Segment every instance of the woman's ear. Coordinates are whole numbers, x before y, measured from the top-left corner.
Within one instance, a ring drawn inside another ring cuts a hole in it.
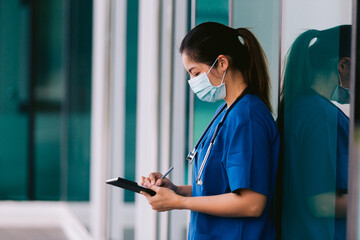
[[[340,59],[338,65],[338,71],[342,86],[346,88],[350,88],[350,83],[351,65],[351,59],[348,57],[344,57]]]
[[[338,65],[338,70],[340,74],[341,74],[346,71],[350,71],[350,63],[351,61],[349,57],[344,57],[340,59]]]
[[[228,71],[229,64],[229,60],[227,56],[223,55],[219,55],[218,60],[218,70],[222,70],[220,71],[225,72],[227,69]]]

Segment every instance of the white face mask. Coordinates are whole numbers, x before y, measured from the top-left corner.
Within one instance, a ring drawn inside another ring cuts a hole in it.
[[[225,74],[226,76],[226,71],[225,71],[220,85],[218,86],[213,86],[210,81],[207,75],[211,70],[217,61],[218,60],[217,58],[207,73],[205,73],[205,72],[194,78],[189,80],[188,81],[189,84],[194,93],[197,95],[200,100],[208,102],[215,102],[219,100],[224,99],[226,95],[226,90],[224,80]]]
[[[331,97],[331,100],[335,101],[341,104],[349,104],[350,102],[350,90],[345,88],[340,85],[337,85],[335,88]]]
[[[340,75],[338,76],[340,84],[336,86],[331,96],[330,100],[336,101],[337,102],[341,104],[349,104],[350,102],[350,89],[344,88],[342,85],[342,81]]]

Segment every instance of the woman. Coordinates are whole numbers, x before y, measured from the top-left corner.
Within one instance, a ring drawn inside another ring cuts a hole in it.
[[[160,179],[162,175],[158,173],[151,173],[148,178],[142,177],[142,184],[158,193],[153,197],[143,192],[153,209],[159,211],[165,211],[175,209],[191,209],[191,216],[188,239],[275,239],[275,232],[270,212],[270,205],[272,200],[279,153],[279,135],[271,113],[270,98],[269,94],[270,85],[265,56],[261,47],[253,34],[244,28],[235,29],[216,23],[208,22],[199,25],[190,31],[183,40],[180,49],[184,66],[190,76],[189,85],[201,100],[212,102],[224,99],[225,103],[218,109],[213,120],[195,148],[193,185],[177,186],[167,179]]]
[[[342,25],[320,31],[312,29],[301,34],[292,45],[287,58],[282,92],[281,109],[279,116],[279,123],[284,151],[282,163],[282,216],[282,240],[313,239],[346,239],[346,214],[347,204],[349,119],[335,104],[341,105],[349,103],[349,91],[351,43],[351,25]]]

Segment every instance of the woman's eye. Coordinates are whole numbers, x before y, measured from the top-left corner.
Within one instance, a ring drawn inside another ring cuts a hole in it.
[[[199,74],[200,73],[195,73],[194,75],[196,78]]]

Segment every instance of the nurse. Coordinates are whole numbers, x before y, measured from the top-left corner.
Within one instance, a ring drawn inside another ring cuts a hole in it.
[[[266,58],[260,45],[252,33],[244,28],[234,29],[218,23],[208,22],[199,25],[190,31],[183,40],[180,49],[184,66],[190,76],[189,85],[194,92],[201,100],[211,102],[225,100],[224,104],[220,106],[202,137],[192,153],[194,166],[193,185],[177,186],[168,179],[161,179],[162,175],[158,172],[152,173],[147,177],[142,177],[142,184],[158,193],[153,197],[142,191],[154,210],[161,212],[176,209],[186,209],[191,210],[188,239],[247,239],[275,239],[275,230],[270,207],[273,198],[279,152],[279,135],[271,113],[270,96],[270,81],[267,68]]]
[[[293,43],[287,57],[278,122],[283,140],[282,177],[282,196],[278,195],[278,199],[282,199],[281,224],[282,222],[281,239],[286,240],[308,240],[325,239],[342,240],[346,239],[346,226],[348,179],[349,134],[349,119],[340,108],[344,104],[349,104],[349,87],[351,63],[351,25],[342,25],[322,30],[311,29],[301,34]]]

